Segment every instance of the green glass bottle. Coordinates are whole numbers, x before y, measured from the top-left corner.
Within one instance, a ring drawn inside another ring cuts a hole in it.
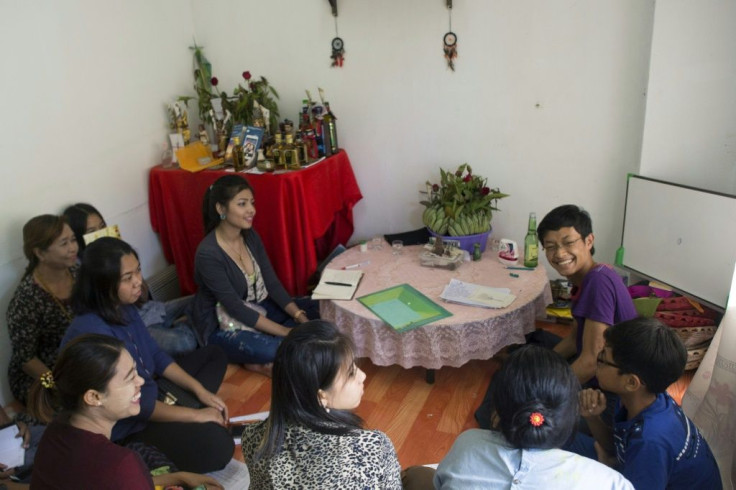
[[[242,171],[245,167],[243,149],[241,145],[239,136],[233,139],[234,146],[233,147],[232,161],[233,159],[233,165],[236,172]]]
[[[528,231],[525,237],[524,246],[524,267],[536,267],[538,264],[538,239],[536,229],[536,215],[534,211],[529,214]]]

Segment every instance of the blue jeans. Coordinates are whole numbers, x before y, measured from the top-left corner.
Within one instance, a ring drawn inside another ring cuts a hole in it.
[[[150,334],[162,350],[173,356],[179,355],[185,353],[190,352],[197,348],[197,340],[192,326],[188,317],[185,316],[187,309],[192,301],[193,296],[187,296],[169,301],[165,303],[165,314],[160,323],[146,325]]]
[[[209,343],[219,345],[226,353],[230,362],[242,364],[264,364],[271,363],[275,359],[276,351],[284,337],[274,336],[266,333],[243,330],[237,331],[225,331],[217,329],[209,338]],[[298,324],[283,310],[274,302],[269,297],[258,304],[265,309],[267,318],[286,327],[293,327]],[[319,319],[319,309],[318,302],[306,297],[293,299],[297,306],[305,311],[309,319]]]

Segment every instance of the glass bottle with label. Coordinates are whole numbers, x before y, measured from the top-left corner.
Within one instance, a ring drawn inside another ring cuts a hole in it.
[[[286,167],[290,169],[299,169],[301,165],[300,164],[299,155],[297,150],[294,144],[293,137],[293,133],[286,133],[286,142],[284,145],[283,153],[285,156]]]
[[[536,215],[534,211],[529,214],[528,229],[524,243],[524,267],[536,267],[538,264],[538,239],[536,229]]]
[[[240,143],[240,138],[236,136],[233,140],[233,151],[232,156],[233,164],[235,171],[242,171],[245,167],[243,149]]]
[[[326,128],[325,129],[329,136],[330,153],[333,154],[337,152],[338,148],[338,143],[336,125],[336,118],[332,112],[331,113],[329,102],[325,101],[325,107],[326,113],[323,118],[325,123]]]
[[[275,138],[275,142],[271,149],[273,162],[275,168],[284,167],[284,155],[282,155],[282,150],[283,146],[281,133],[277,132],[274,136]]]

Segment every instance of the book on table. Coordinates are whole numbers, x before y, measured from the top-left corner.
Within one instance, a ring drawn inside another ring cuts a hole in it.
[[[347,270],[325,269],[322,274],[319,283],[312,293],[312,299],[317,300],[323,299],[346,300],[351,300],[357,289],[364,272],[359,270]]]

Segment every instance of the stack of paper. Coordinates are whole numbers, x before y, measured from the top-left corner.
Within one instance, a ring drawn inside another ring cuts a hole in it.
[[[319,283],[313,292],[312,299],[317,300],[323,299],[350,300],[352,299],[363,275],[363,271],[357,270],[347,270],[325,269],[323,272]]]
[[[465,282],[455,279],[451,279],[450,283],[447,285],[440,296],[445,301],[472,306],[476,306],[488,308],[504,308],[510,305],[516,298],[508,288],[494,288]]]
[[[9,468],[13,468],[18,466],[22,466],[24,462],[25,449],[22,447],[23,439],[17,436],[19,432],[17,425],[14,423],[0,430],[0,462],[4,464]]]
[[[208,473],[208,475],[214,478],[222,485],[225,490],[237,490],[249,488],[250,482],[249,470],[245,464],[232,458],[231,461],[223,469]]]

